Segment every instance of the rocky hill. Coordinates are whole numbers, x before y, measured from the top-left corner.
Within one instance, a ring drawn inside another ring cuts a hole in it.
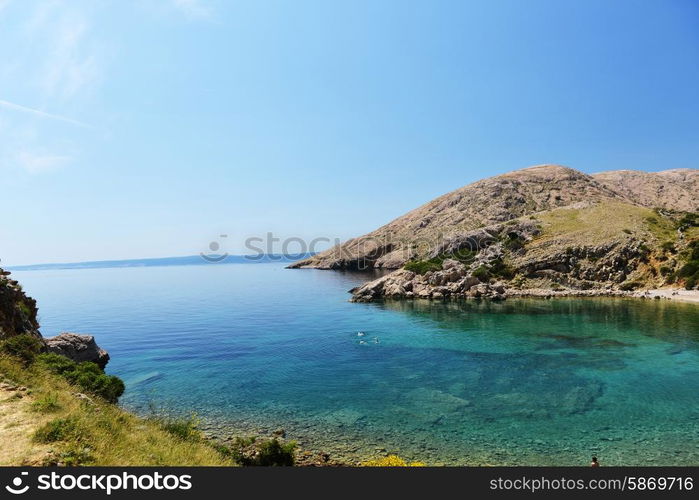
[[[595,180],[633,202],[648,207],[657,207],[682,211],[697,211],[699,206],[699,170],[693,169],[674,169],[657,172],[647,172],[628,170],[611,171],[599,173],[592,176]]]
[[[684,283],[693,276],[691,262],[697,234],[699,170],[671,170],[654,173],[627,171],[607,172],[591,176],[562,166],[544,164],[479,181],[442,196],[372,232],[290,266],[294,268],[353,269],[385,268],[398,270],[354,291],[354,300],[365,301],[387,296],[434,298],[453,296],[503,296],[507,294],[561,293],[592,294],[625,292],[641,286],[661,286],[670,282]]]

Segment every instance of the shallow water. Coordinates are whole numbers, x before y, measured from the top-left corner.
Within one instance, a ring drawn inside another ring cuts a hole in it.
[[[351,462],[390,452],[432,464],[507,464],[566,465],[586,464],[593,453],[605,464],[699,464],[699,309],[697,305],[635,299],[524,299],[499,302],[391,302],[383,304],[349,304],[347,290],[367,279],[367,275],[313,270],[285,270],[280,264],[227,265],[75,270],[17,271],[12,274],[39,303],[42,331],[46,337],[64,331],[91,332],[112,356],[107,371],[123,378],[128,386],[121,404],[143,414],[153,405],[180,413],[196,412],[205,422],[206,431],[219,436],[285,429],[288,437]]]

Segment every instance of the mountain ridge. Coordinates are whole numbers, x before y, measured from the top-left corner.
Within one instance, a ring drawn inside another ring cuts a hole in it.
[[[694,211],[699,210],[699,202],[691,195],[695,185],[699,192],[699,170],[677,169],[631,176],[614,171],[590,175],[562,165],[545,164],[533,166],[480,180],[442,195],[414,209],[367,234],[347,241],[315,256],[292,264],[290,268],[347,269],[364,269],[369,267],[397,269],[410,260],[427,253],[423,248],[427,245],[436,245],[442,238],[539,212],[571,205],[575,203],[589,203],[614,200],[640,206]],[[635,181],[646,178],[651,187],[622,190],[618,186],[628,179]],[[669,178],[665,183],[668,200],[660,204],[657,192],[658,179]],[[674,197],[681,200],[673,203]]]

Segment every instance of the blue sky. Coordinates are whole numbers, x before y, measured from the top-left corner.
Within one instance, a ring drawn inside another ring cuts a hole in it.
[[[354,1],[350,2],[167,0],[117,1],[60,1],[0,0],[0,161],[2,216],[0,227],[0,257],[4,265],[196,254],[223,233],[230,235],[222,249],[240,254],[244,238],[272,232],[281,238],[347,238],[364,233],[437,196],[478,179],[534,164],[559,163],[588,172],[615,169],[655,170],[699,167],[699,5],[692,0],[644,1]]]

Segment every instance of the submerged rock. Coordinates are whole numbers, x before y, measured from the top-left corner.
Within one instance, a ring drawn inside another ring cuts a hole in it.
[[[91,361],[104,368],[109,360],[109,355],[106,350],[99,347],[96,343],[93,336],[89,335],[83,335],[72,333],[62,333],[57,336],[45,339],[46,348],[48,352],[58,354],[66,357],[76,362]]]

